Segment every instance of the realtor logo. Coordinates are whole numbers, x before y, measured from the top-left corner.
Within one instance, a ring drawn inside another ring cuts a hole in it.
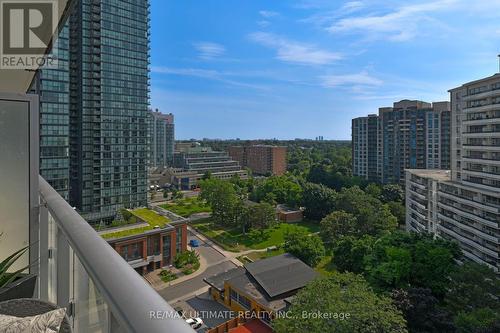
[[[7,69],[36,69],[41,66],[50,66],[54,59],[45,54],[47,49],[53,39],[57,28],[58,20],[58,0],[0,0],[0,68]]]

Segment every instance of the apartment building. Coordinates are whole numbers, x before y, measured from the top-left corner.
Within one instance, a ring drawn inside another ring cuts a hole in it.
[[[416,100],[404,100],[394,103],[392,107],[381,107],[378,114],[352,119],[352,152],[353,174],[369,180],[384,183],[399,183],[404,185],[405,169],[424,169],[428,168],[439,169],[449,165],[450,139],[445,137],[450,134],[450,102],[440,102],[428,103]]]
[[[381,178],[379,163],[379,158],[378,154],[380,150],[379,145],[379,117],[373,114],[366,117],[360,117],[352,119],[352,150],[353,174],[375,182]]]
[[[282,175],[286,172],[287,166],[286,158],[287,156],[287,148],[283,146],[261,145],[254,145],[250,146],[233,146],[228,148],[228,151],[231,158],[239,162],[243,167],[247,167],[251,169],[253,173],[261,175],[266,175],[270,174],[275,175]]]
[[[166,114],[160,113],[157,108],[155,111],[150,110],[148,114],[148,128],[150,147],[148,167],[166,167],[173,166],[173,160],[175,141],[174,121],[174,117],[172,113]]]
[[[228,180],[235,176],[237,176],[243,179],[247,179],[248,175],[247,171],[242,169],[239,162],[235,161],[229,156],[227,152],[213,150],[209,147],[203,147],[196,143],[191,143],[188,145],[175,146],[182,150],[174,152],[174,168],[170,169],[166,172],[170,173],[171,183],[180,189],[187,190],[195,188],[199,185],[199,181],[209,172],[213,178]]]
[[[70,115],[69,109],[70,105],[69,90],[70,83],[69,66],[69,25],[65,24],[59,34],[53,49],[51,53],[58,57],[57,67],[53,68],[41,68],[36,75],[31,88],[31,92],[39,95],[40,125],[40,140],[39,144],[40,148],[40,174],[64,199],[69,200],[70,171],[69,167],[70,163],[69,121]]]
[[[30,90],[40,95],[40,173],[88,222],[111,221],[120,207],[138,207],[146,204],[147,196],[148,117],[149,79],[149,1],[131,2],[121,0],[77,0],[73,5],[69,18],[60,33],[53,51],[57,51],[58,68],[41,68]]]
[[[488,265],[496,271],[500,269],[500,234],[499,230],[500,216],[500,73],[495,75],[479,80],[470,82],[450,90],[452,111],[451,116],[451,170],[446,177],[438,177],[431,172],[425,175],[420,171],[408,170],[406,191],[407,199],[407,210],[406,229],[414,231],[427,231],[444,238],[457,241],[461,248],[465,258]],[[422,203],[429,212],[426,223],[417,223],[415,218],[421,211],[411,198],[417,196],[420,191],[427,188],[428,184],[433,184],[433,198],[422,198]]]

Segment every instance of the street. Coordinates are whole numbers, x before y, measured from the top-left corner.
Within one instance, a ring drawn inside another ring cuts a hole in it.
[[[193,238],[198,239],[200,246],[196,248],[200,255],[202,257],[206,260],[208,267],[202,274],[180,283],[160,290],[158,292],[166,301],[172,304],[187,297],[192,295],[198,291],[202,293],[204,288],[209,286],[203,281],[203,278],[228,270],[232,268],[236,267],[231,261],[209,245],[189,232],[189,240]]]

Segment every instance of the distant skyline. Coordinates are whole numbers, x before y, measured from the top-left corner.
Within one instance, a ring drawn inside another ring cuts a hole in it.
[[[429,102],[449,99],[448,90],[464,83],[499,72],[497,55],[500,50],[500,0],[473,2],[465,0],[409,1],[374,0],[360,1],[307,0],[287,1],[241,0],[236,1],[218,0],[151,0],[151,107],[175,115],[176,139],[204,138],[241,139],[271,138],[286,139],[323,137],[327,139],[350,140],[352,118],[378,112],[378,108],[402,99],[417,99]]]

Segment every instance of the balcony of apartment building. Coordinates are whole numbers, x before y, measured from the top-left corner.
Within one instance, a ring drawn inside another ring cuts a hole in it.
[[[498,96],[500,96],[500,83],[497,82],[490,85],[483,85],[478,87],[470,88],[468,90],[467,95],[463,96],[463,100],[466,101],[470,101],[483,99]]]
[[[463,132],[463,137],[466,138],[500,138],[500,124],[497,124],[498,121],[495,121],[495,123],[490,123],[482,125],[475,125],[467,126],[466,132]]]
[[[38,173],[38,96],[19,93],[15,94],[0,92],[0,167],[0,181],[2,185],[0,193],[0,230],[3,234],[0,240],[2,258],[29,244],[29,251],[19,265],[32,264],[24,273],[36,276],[36,287],[33,297],[67,309],[68,321],[74,332],[193,332],[182,319],[157,320],[151,317],[153,312],[174,313],[174,311],[111,246],[98,235],[94,230]]]
[[[49,307],[66,308],[66,332],[170,332],[175,333],[194,332],[183,320],[174,316],[175,310],[103,239],[39,174],[39,100],[37,95],[26,94],[36,72],[22,69],[0,69],[0,185],[0,261],[21,248],[27,247],[27,252],[16,261],[11,271],[21,270],[24,274],[8,286],[8,290],[12,291],[28,278],[35,282],[33,287],[23,289],[23,294],[30,298],[17,299],[18,304],[23,304],[22,309],[36,311]],[[15,295],[6,293],[2,288],[0,295],[3,299],[16,299]],[[68,8],[72,1],[59,0],[60,8]],[[61,25],[69,11],[61,11],[59,17]]]
[[[446,218],[440,217],[442,220],[437,226],[439,231],[446,234],[450,236],[461,243],[473,248],[481,254],[482,260],[488,262],[490,266],[498,268],[497,266],[499,257],[498,252],[498,245],[495,245],[488,241],[476,235],[476,233],[469,231],[464,229],[459,226],[449,223],[454,220],[446,220]]]

